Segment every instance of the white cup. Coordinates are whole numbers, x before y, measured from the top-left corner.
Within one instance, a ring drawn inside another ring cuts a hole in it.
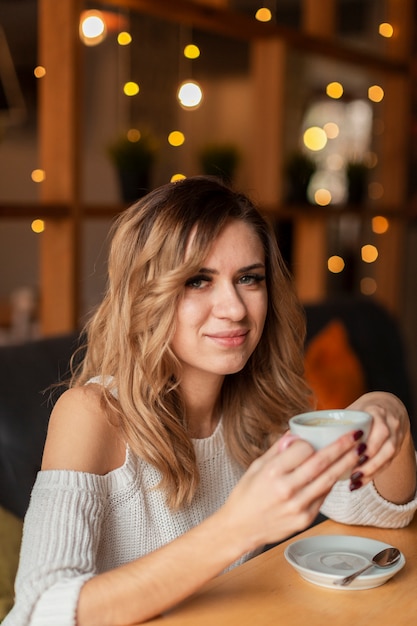
[[[363,435],[360,441],[365,441],[370,431],[372,423],[372,417],[369,413],[362,411],[346,409],[330,409],[326,410],[311,411],[293,416],[289,421],[289,428],[292,433],[309,442],[315,450],[325,447],[346,433],[359,430],[363,431]],[[350,473],[341,477],[341,481],[350,477]]]

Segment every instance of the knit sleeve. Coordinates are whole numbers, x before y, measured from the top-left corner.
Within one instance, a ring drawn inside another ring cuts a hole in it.
[[[339,481],[335,485],[323,504],[321,510],[323,514],[337,522],[347,524],[373,526],[385,528],[399,528],[407,526],[411,521],[417,508],[417,495],[408,503],[401,505],[395,504],[384,499],[378,492],[372,482],[359,489],[352,492],[349,489],[349,481]]]
[[[15,606],[3,622],[3,626],[75,626],[77,601],[82,585],[95,574],[95,557],[99,540],[105,500],[105,485],[98,476],[78,472],[55,470],[40,472],[32,492],[31,500],[25,520],[19,566],[15,587],[16,594]]]

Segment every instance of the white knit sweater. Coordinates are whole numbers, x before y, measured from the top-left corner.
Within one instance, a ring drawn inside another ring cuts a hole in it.
[[[215,432],[207,439],[193,440],[200,471],[201,484],[191,506],[174,513],[169,510],[160,491],[152,488],[159,483],[159,474],[154,468],[131,453],[128,448],[124,465],[104,476],[64,470],[43,471],[38,474],[25,521],[20,564],[16,582],[16,604],[4,621],[2,626],[75,626],[76,607],[80,590],[84,582],[96,574],[143,556],[181,535],[221,507],[244,472],[227,454],[221,421]],[[395,527],[404,526],[410,522],[417,506],[417,499],[406,505],[398,506],[383,500],[378,494],[372,484],[351,493],[348,488],[348,482],[337,483],[321,510],[329,517],[345,523]],[[254,555],[248,554],[241,558],[235,566]]]

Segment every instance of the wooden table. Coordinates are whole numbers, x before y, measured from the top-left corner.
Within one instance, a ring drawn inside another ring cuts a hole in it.
[[[411,525],[405,529],[393,530],[379,529],[372,527],[348,526],[326,521],[297,536],[296,539],[310,536],[332,534],[355,535],[380,540],[398,547],[405,554],[406,564],[399,573],[382,586],[367,590],[344,590],[323,588],[304,580],[285,560],[284,549],[294,538],[280,545],[206,584],[199,592],[188,599],[167,614],[147,623],[164,626],[407,626],[417,623],[417,515]]]

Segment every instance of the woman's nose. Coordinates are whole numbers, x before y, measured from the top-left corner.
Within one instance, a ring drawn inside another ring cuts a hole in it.
[[[247,313],[246,306],[239,293],[235,285],[231,285],[227,284],[227,285],[218,286],[215,291],[213,307],[213,313],[220,318],[227,318],[235,321],[239,321],[245,317]]]

